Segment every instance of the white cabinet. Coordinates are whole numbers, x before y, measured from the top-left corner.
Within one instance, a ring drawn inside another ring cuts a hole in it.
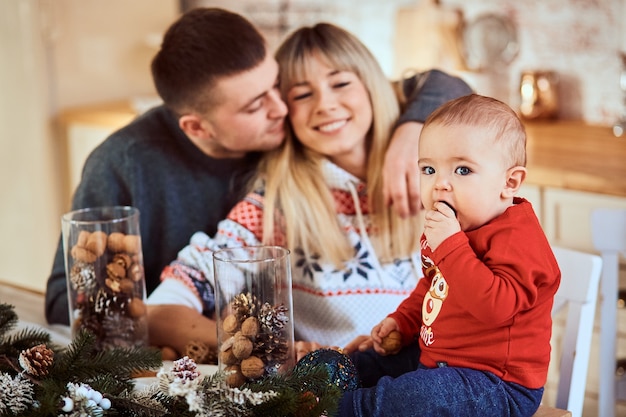
[[[592,242],[590,221],[592,210],[599,208],[626,208],[626,197],[620,197],[554,188],[542,188],[542,224],[546,234],[552,244],[589,252],[595,252]]]
[[[517,195],[524,198],[529,201],[532,205],[535,212],[541,223],[542,221],[542,191],[540,186],[529,184],[524,184],[520,189]]]

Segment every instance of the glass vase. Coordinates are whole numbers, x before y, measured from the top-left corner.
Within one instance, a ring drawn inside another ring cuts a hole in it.
[[[293,350],[294,340],[290,260],[288,250],[278,246],[260,246],[223,249],[214,253],[215,286],[218,346],[218,363],[220,370],[228,371],[227,383],[232,387],[237,387],[250,380],[255,380],[267,375],[283,373],[293,368],[295,360]]]
[[[97,349],[144,347],[148,345],[148,334],[145,280],[139,222],[139,210],[133,207],[114,206],[82,209],[62,215],[62,230],[72,337],[84,330],[89,331],[95,335]]]

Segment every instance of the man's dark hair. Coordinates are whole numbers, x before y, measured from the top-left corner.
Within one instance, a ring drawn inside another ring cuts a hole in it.
[[[267,48],[264,38],[252,24],[241,15],[218,8],[196,8],[185,13],[169,27],[164,36],[160,50],[152,61],[151,70],[157,92],[167,106],[180,115],[190,111],[205,111],[210,107],[212,98],[206,95],[207,90],[213,87],[220,77],[235,75],[251,69],[260,64],[266,58]]]

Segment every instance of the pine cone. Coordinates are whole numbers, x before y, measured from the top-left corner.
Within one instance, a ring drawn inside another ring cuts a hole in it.
[[[273,334],[280,334],[282,331],[285,325],[289,320],[287,313],[288,309],[283,305],[273,307],[268,303],[264,303],[259,314],[259,321],[262,327]]]
[[[286,361],[288,357],[288,348],[287,341],[282,336],[269,333],[262,333],[258,335],[254,345],[253,354],[259,357],[267,364],[280,364]]]
[[[20,353],[19,360],[20,365],[27,373],[37,377],[42,377],[48,374],[49,369],[53,362],[54,353],[51,349],[47,348],[45,344],[40,344],[25,350]]]
[[[191,381],[195,379],[200,375],[197,370],[197,366],[194,360],[186,356],[180,359],[173,362],[173,366],[171,372],[174,377],[178,378],[183,381]]]
[[[249,292],[246,294],[242,293],[236,296],[232,302],[232,306],[233,312],[237,318],[239,323],[243,322],[247,317],[256,315],[256,297],[252,296]]]

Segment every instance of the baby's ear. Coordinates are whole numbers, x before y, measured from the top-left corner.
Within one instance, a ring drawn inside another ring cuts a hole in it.
[[[506,182],[501,194],[502,198],[506,199],[513,198],[517,193],[522,184],[525,179],[527,171],[525,167],[521,166],[516,166],[507,170],[506,177]]]

